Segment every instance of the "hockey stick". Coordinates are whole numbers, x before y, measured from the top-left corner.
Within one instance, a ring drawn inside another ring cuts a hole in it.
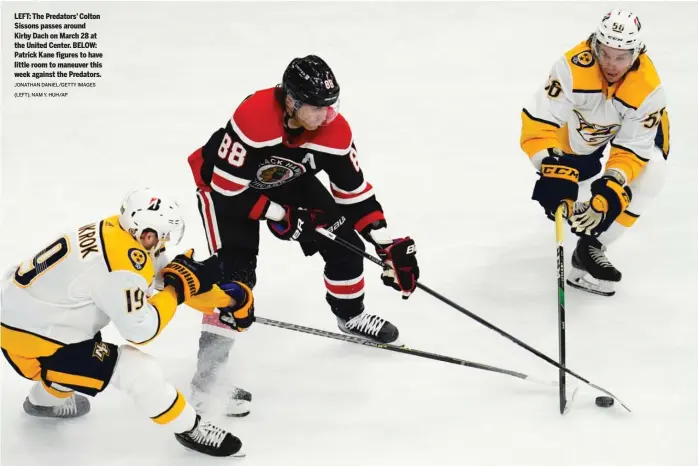
[[[565,324],[565,284],[564,279],[565,275],[564,270],[564,222],[563,218],[565,209],[565,204],[561,204],[558,208],[555,215],[556,236],[557,250],[557,272],[558,304],[558,326],[559,348],[559,364],[564,367],[566,364],[566,347]],[[566,394],[566,373],[561,368],[559,371],[559,400],[560,414],[564,414],[567,403]]]
[[[414,356],[448,363],[507,375],[532,382],[549,386],[557,386],[557,381],[547,381],[514,371],[460,359],[448,356],[387,344],[382,344],[356,336],[340,334],[327,331],[255,316],[255,322],[270,326],[281,328],[356,344]]]
[[[563,366],[548,356],[478,316],[419,282],[416,282],[416,287],[424,291],[439,300],[506,338],[561,370],[571,375],[589,386],[602,392],[615,399],[629,412],[632,412],[621,400],[610,392],[592,383],[588,380]],[[323,228],[317,228],[316,231],[330,240],[346,248],[378,265],[384,268],[387,266],[380,259],[353,245],[342,238],[338,237],[333,233]]]

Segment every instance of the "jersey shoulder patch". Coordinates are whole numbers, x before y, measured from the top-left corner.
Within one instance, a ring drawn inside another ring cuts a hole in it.
[[[601,92],[603,88],[602,76],[596,60],[588,45],[584,41],[565,53],[565,58],[570,70],[572,81],[572,92]]]
[[[615,94],[616,98],[629,107],[636,109],[640,107],[645,100],[660,84],[660,80],[657,71],[649,57],[645,53],[638,57],[639,62],[639,66],[637,70],[629,72]]]
[[[300,147],[318,151],[335,155],[342,155],[346,154],[350,151],[353,141],[352,131],[346,119],[339,113],[337,116],[329,125],[322,127],[308,135],[306,141]]]
[[[132,272],[143,277],[150,287],[154,276],[154,267],[151,259],[143,247],[132,237],[130,233],[122,229],[118,221],[118,216],[112,216],[101,221],[99,226],[101,243],[105,262],[109,272],[121,270],[124,271]]]
[[[284,132],[283,125],[283,111],[276,100],[274,87],[256,92],[242,102],[235,111],[231,119],[233,129],[244,143],[252,147],[262,147],[281,144]]]

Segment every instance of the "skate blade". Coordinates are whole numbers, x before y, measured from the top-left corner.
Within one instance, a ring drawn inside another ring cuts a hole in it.
[[[229,405],[226,410],[226,417],[234,417],[238,418],[245,417],[249,415],[251,411],[251,403],[246,401],[242,403],[237,403],[233,406]]]
[[[357,334],[345,329],[340,325],[338,325],[339,330],[346,334],[351,336],[357,339],[365,341],[374,343],[380,345],[400,347],[401,348],[405,346],[401,341],[399,336],[395,341],[388,343],[373,338],[367,337],[363,335]]]
[[[232,454],[227,455],[220,452],[212,451],[207,452],[197,448],[189,444],[186,440],[182,440],[176,433],[175,435],[176,440],[184,447],[187,452],[206,455],[207,456],[221,458],[243,458],[247,457],[244,445],[241,446],[240,450]]]
[[[613,296],[615,293],[613,282],[602,280],[598,280],[596,279],[586,272],[577,269],[573,269],[566,281],[567,284],[572,287],[595,294],[603,296]]]

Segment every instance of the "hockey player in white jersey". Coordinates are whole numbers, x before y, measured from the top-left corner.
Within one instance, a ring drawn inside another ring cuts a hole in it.
[[[522,111],[521,145],[540,175],[531,197],[541,204],[551,219],[561,202],[566,206],[568,223],[579,238],[572,260],[572,271],[566,280],[569,285],[609,297],[615,293],[614,284],[621,280],[621,272],[606,258],[605,251],[625,231],[635,223],[661,189],[669,150],[669,123],[664,90],[655,68],[646,51],[641,23],[635,14],[620,10],[614,10],[605,15],[589,38],[570,50],[554,63],[547,82]],[[591,179],[602,171],[602,160],[606,146],[611,148],[602,175],[591,183],[591,198],[583,202],[577,202],[579,182]]]
[[[220,308],[220,320],[239,331],[249,327],[254,319],[252,293],[246,285],[233,282],[217,286],[216,279],[220,276],[218,258],[214,256],[202,262],[194,261],[192,249],[156,269],[166,241],[180,242],[184,229],[184,223],[177,204],[147,188],[131,192],[124,200],[120,214],[80,227],[61,236],[33,257],[12,268],[2,279],[1,347],[6,360],[18,374],[35,382],[24,403],[24,411],[33,416],[63,418],[79,417],[90,412],[89,399],[74,392],[95,396],[111,384],[131,397],[142,413],[174,434],[177,440],[187,448],[215,456],[243,456],[241,441],[230,433],[200,418],[179,391],[167,381],[153,358],[130,344],[119,346],[102,341],[100,330],[111,321],[125,339],[135,345],[142,345],[157,337],[173,317],[178,305],[184,302],[200,309]],[[162,290],[148,297],[156,275],[161,278]]]

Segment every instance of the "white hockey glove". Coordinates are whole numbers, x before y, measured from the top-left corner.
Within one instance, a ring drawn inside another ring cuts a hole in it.
[[[574,233],[591,235],[594,230],[601,224],[604,219],[604,212],[596,210],[588,200],[584,202],[575,202],[573,215],[569,216],[568,219],[571,229]]]
[[[608,229],[611,224],[629,205],[631,198],[631,193],[629,187],[623,187],[624,177],[619,177],[614,170],[608,170],[606,174],[592,183],[591,188],[592,196],[590,200],[579,205],[575,203],[573,215],[569,216],[568,221],[574,233],[596,236]]]

